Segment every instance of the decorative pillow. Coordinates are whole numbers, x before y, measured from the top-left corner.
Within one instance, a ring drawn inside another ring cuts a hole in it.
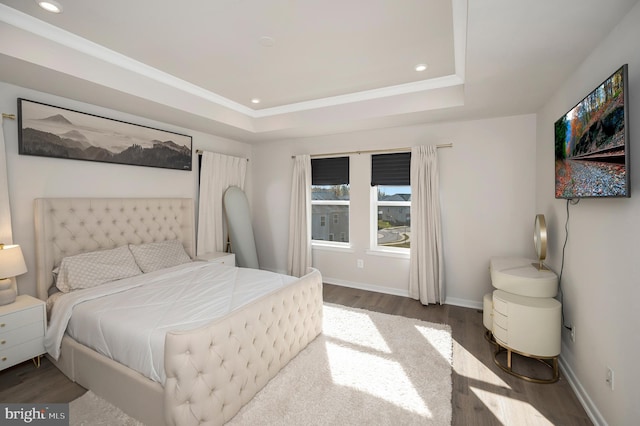
[[[78,289],[94,287],[103,283],[138,275],[142,273],[127,246],[122,246],[117,248],[84,253],[63,258],[59,267],[56,282],[56,287],[62,292],[67,292]]]
[[[146,273],[161,269],[179,265],[184,263],[191,262],[191,259],[184,249],[179,240],[169,240],[166,241],[136,245],[128,245],[131,251],[137,264],[144,273]]]

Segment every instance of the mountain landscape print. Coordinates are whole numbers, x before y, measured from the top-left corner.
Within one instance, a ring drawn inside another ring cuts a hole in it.
[[[110,119],[24,99],[18,99],[19,123],[19,154],[103,162],[184,170],[192,170],[192,140],[189,136]]]

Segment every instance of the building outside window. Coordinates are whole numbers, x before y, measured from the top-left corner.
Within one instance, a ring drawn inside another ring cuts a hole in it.
[[[381,247],[401,248],[408,249],[410,246],[410,238],[411,222],[410,218],[411,200],[411,190],[410,186],[397,186],[379,185],[374,188],[376,200],[377,221],[376,226],[376,246]]]

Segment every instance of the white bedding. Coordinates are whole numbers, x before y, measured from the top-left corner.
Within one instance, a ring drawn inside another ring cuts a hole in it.
[[[46,350],[57,360],[60,353],[60,344],[65,331],[77,341],[137,371],[156,382],[164,383],[164,340],[166,331],[192,329],[206,324],[268,293],[294,282],[296,278],[267,271],[232,267],[206,262],[193,262],[112,282],[92,288],[76,291],[60,296],[53,307],[45,341]]]

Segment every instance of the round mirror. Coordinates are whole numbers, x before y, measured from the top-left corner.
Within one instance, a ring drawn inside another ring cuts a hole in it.
[[[534,235],[534,241],[536,253],[541,266],[546,257],[547,243],[547,235],[546,224],[544,216],[545,215],[539,214],[535,216]]]

